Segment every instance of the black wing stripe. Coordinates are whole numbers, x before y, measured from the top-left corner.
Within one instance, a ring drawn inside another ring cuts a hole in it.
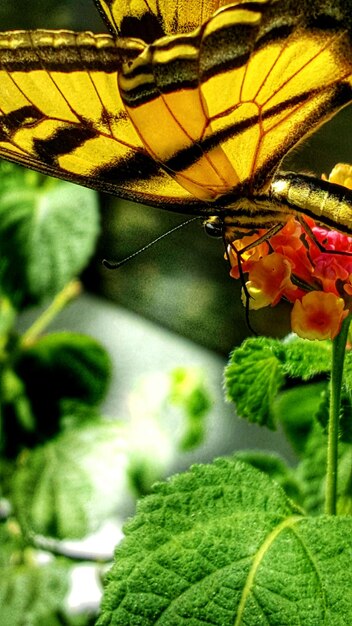
[[[159,165],[148,155],[141,151],[139,152],[130,152],[125,158],[116,160],[116,163],[109,163],[97,168],[93,171],[93,176],[110,183],[118,186],[127,182],[139,181],[142,180],[147,181],[158,175],[159,169]]]
[[[273,25],[270,30],[259,36],[259,25],[238,23],[216,29],[207,36],[201,38],[201,30],[197,31],[194,35],[177,37],[165,43],[156,44],[150,48],[151,52],[150,58],[143,63],[139,63],[129,71],[125,73],[121,94],[126,105],[130,107],[137,107],[159,97],[161,93],[170,93],[176,90],[188,88],[193,88],[215,76],[246,65],[253,51],[278,40],[284,41],[292,31],[293,25],[290,20],[287,24]],[[158,62],[160,55],[164,56],[169,53],[169,60]],[[186,53],[182,56],[182,47],[186,48]],[[215,50],[220,50],[222,54],[216,54]]]
[[[12,136],[20,129],[32,127],[41,122],[46,118],[41,111],[34,105],[28,105],[22,107],[7,114],[0,115],[0,141],[11,141]]]
[[[33,150],[39,160],[47,163],[53,166],[59,166],[58,159],[59,155],[67,155],[83,145],[87,141],[97,137],[99,134],[92,125],[86,124],[85,126],[75,127],[71,126],[58,128],[53,135],[45,139],[33,139]]]
[[[120,25],[119,34],[122,37],[128,37],[139,38],[147,43],[151,43],[157,39],[163,37],[166,33],[160,20],[155,15],[145,12],[142,17],[138,18],[130,16],[124,17]]]

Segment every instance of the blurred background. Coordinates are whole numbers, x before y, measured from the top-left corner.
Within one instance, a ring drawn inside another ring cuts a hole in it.
[[[197,221],[170,235],[117,271],[109,271],[101,265],[102,258],[119,261],[183,221],[185,217],[124,201],[101,194],[102,232],[96,255],[82,278],[88,291],[99,295],[200,344],[225,356],[250,333],[245,322],[245,313],[239,298],[240,284],[229,277],[222,242],[208,238]],[[3,0],[0,6],[0,30],[22,28],[57,28],[90,29],[96,32],[104,32],[105,28],[92,0],[36,0],[30,3],[26,0],[19,0],[15,3]],[[347,108],[292,152],[284,162],[283,169],[317,174],[328,173],[337,162],[350,162],[350,137],[351,109]],[[251,324],[258,334],[283,337],[289,329],[289,310],[284,305],[251,314]]]

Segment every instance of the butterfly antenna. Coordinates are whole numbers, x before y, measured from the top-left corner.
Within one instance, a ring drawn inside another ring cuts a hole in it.
[[[174,227],[161,235],[141,248],[120,261],[114,262],[113,263],[103,258],[102,264],[108,269],[113,270],[117,269],[132,259],[148,249],[161,240],[165,237],[169,235],[190,223],[200,219],[198,216],[189,219]]]

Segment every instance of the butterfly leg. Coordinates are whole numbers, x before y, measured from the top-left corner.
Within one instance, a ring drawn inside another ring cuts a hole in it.
[[[242,258],[244,253],[258,245],[269,239],[282,229],[284,225],[282,222],[273,226],[265,233],[253,242],[241,249],[237,249],[233,241],[230,242],[229,245],[237,257],[237,262],[239,271],[239,275],[245,299],[245,314],[247,326],[253,334],[257,334],[251,325],[249,317],[249,312],[250,310],[249,305],[251,296],[247,288],[244,274],[242,264],[243,259]],[[224,234],[225,253],[228,261],[231,267],[231,262],[226,239],[226,235]]]

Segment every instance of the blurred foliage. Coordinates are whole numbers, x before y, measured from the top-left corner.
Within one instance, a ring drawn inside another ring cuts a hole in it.
[[[59,0],[38,0],[31,2],[27,0],[16,0],[16,3],[9,0],[3,0],[0,4],[0,22],[1,30],[48,28],[55,28],[90,29],[94,31],[105,30],[100,17],[92,0]]]
[[[64,548],[68,539],[83,539],[100,528],[109,519],[122,517],[140,492],[149,492],[152,483],[163,475],[174,451],[195,448],[203,440],[205,420],[211,404],[202,375],[196,370],[180,369],[172,375],[165,374],[164,385],[157,384],[160,395],[156,404],[156,388],[147,380],[147,395],[137,392],[138,401],[132,423],[108,419],[99,412],[111,378],[111,360],[105,349],[93,338],[70,331],[47,333],[47,327],[69,302],[80,294],[80,283],[75,278],[91,257],[100,230],[97,197],[94,191],[75,186],[67,182],[49,179],[9,163],[1,162],[0,167],[0,366],[0,622],[2,626],[85,626],[91,621],[87,615],[72,619],[64,605],[75,554]],[[181,432],[166,446],[167,436],[160,426],[168,405],[175,409]],[[34,305],[41,305],[38,316],[21,336],[16,330],[17,316]],[[99,561],[99,557],[82,552],[78,559],[85,561]],[[45,206],[45,217],[40,220],[36,219],[40,205]],[[51,555],[42,564],[41,547]],[[157,449],[162,440],[163,454]],[[148,408],[148,397],[154,400]]]
[[[69,332],[41,337],[50,322],[70,300],[80,293],[80,285],[74,278],[87,263],[96,244],[99,228],[98,202],[94,192],[60,181],[53,181],[8,163],[0,162],[0,243],[2,254],[0,260],[0,454],[1,493],[0,510],[0,623],[4,626],[58,626],[70,623],[70,618],[62,613],[69,586],[69,580],[72,564],[69,559],[48,557],[43,563],[36,544],[37,532],[61,538],[63,526],[67,535],[80,536],[98,520],[100,513],[97,505],[98,516],[84,515],[87,503],[83,507],[82,498],[94,492],[86,472],[77,472],[77,448],[86,449],[71,434],[66,435],[64,455],[60,444],[66,400],[71,402],[71,418],[80,430],[88,412],[101,422],[102,417],[97,415],[96,407],[105,395],[111,370],[110,360],[104,349],[91,338]],[[16,332],[15,327],[18,314],[35,304],[47,305],[47,309],[21,337]],[[38,211],[44,205],[45,209],[42,220],[37,219]],[[78,202],[79,209],[72,212],[72,201]],[[82,221],[81,211],[85,212],[83,226],[78,227],[78,220]],[[76,494],[82,494],[80,502]]]

